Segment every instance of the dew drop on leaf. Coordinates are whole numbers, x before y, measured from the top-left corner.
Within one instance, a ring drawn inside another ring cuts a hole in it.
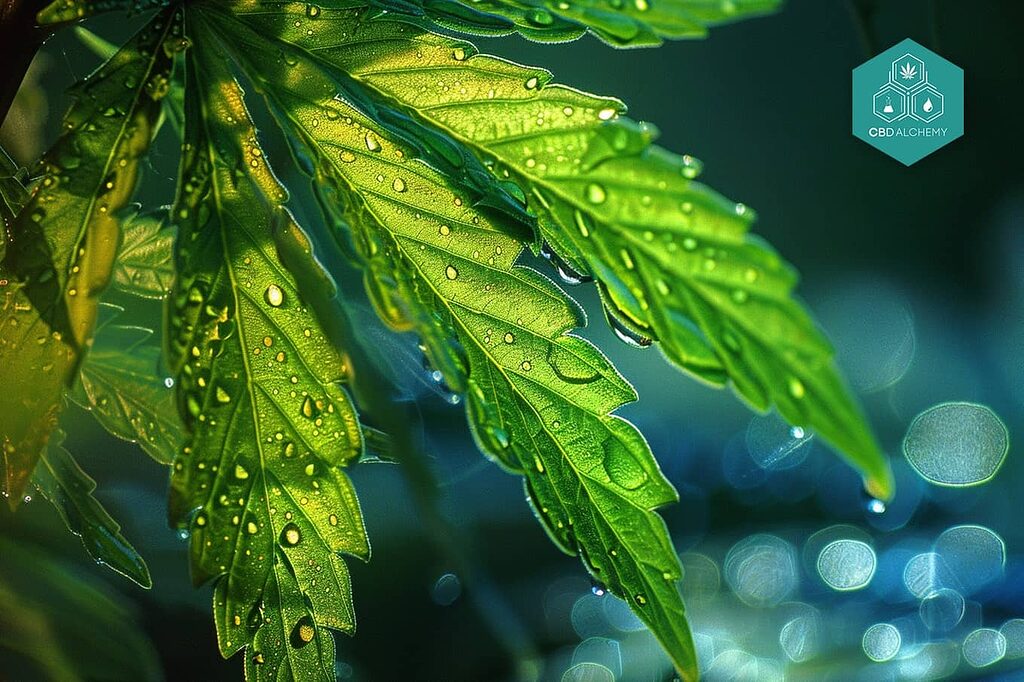
[[[295,523],[290,522],[283,527],[280,536],[280,541],[282,545],[294,547],[298,545],[301,541],[301,533],[298,527]]]
[[[284,298],[284,294],[281,288],[274,284],[270,284],[267,288],[264,295],[265,300],[267,304],[273,307],[279,307],[283,304]]]

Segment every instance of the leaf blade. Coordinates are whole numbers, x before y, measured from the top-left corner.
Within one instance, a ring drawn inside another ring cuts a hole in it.
[[[147,589],[152,587],[152,581],[145,561],[123,535],[119,525],[93,495],[97,484],[78,464],[69,452],[59,443],[51,443],[42,456],[33,475],[33,482],[37,489],[55,508],[70,531],[79,537],[86,550],[97,563],[102,563]]]
[[[771,248],[749,234],[754,212],[695,181],[701,163],[654,146],[655,129],[625,120],[623,103],[552,84],[550,73],[477,53],[471,44],[424,32],[388,17],[369,18],[359,10],[323,10],[315,22],[300,18],[298,4],[280,3],[271,11],[238,14],[244,21],[338,69],[426,123],[442,129],[489,161],[496,175],[513,179],[525,189],[541,234],[569,279],[596,278],[614,330],[642,346],[656,339],[672,363],[715,385],[730,383],[742,398],[761,411],[774,405],[787,420],[817,433],[864,475],[867,491],[884,500],[892,495],[892,474],[859,408],[834,366],[831,347],[792,292],[797,275]],[[456,81],[460,87],[438,87]],[[386,53],[372,46],[388,45]]]
[[[583,322],[581,310],[544,276],[514,264],[522,246],[448,186],[443,176],[415,159],[409,147],[380,134],[373,123],[335,97],[331,76],[302,55],[287,53],[281,61],[261,52],[277,50],[219,15],[213,20],[231,34],[240,62],[270,100],[273,110],[304,144],[320,177],[345,195],[349,219],[369,261],[369,278],[382,277],[396,287],[434,366],[444,373],[447,384],[468,392],[467,412],[482,450],[527,480],[527,489],[545,527],[562,550],[582,555],[586,566],[616,594],[624,597],[664,644],[682,676],[696,678],[694,651],[676,584],[681,572],[663,521],[652,510],[677,498],[674,490],[658,469],[648,446],[634,427],[609,412],[636,395],[595,346],[567,332]]]
[[[0,274],[6,283],[0,319],[0,363],[5,383],[32,387],[16,395],[5,393],[0,406],[0,428],[5,462],[4,491],[14,507],[56,422],[65,385],[73,382],[81,359],[91,340],[99,294],[108,283],[119,240],[118,213],[130,200],[138,173],[138,161],[147,150],[171,67],[171,56],[160,46],[181,27],[174,10],[169,10],[139,31],[121,50],[78,86],[78,99],[65,118],[64,132],[43,158],[44,176],[14,222]]]
[[[352,632],[355,626],[350,580],[340,552],[367,559],[369,547],[355,493],[341,467],[360,456],[363,444],[355,409],[339,382],[344,378],[344,364],[300,299],[295,282],[277,259],[273,232],[293,220],[280,205],[286,196],[265,161],[239,87],[222,58],[216,38],[189,13],[189,31],[196,44],[187,54],[186,136],[179,190],[174,211],[179,228],[176,257],[178,280],[168,303],[168,356],[178,378],[179,403],[191,437],[172,469],[171,522],[190,531],[193,581],[216,579],[214,609],[219,648],[225,658],[247,646],[246,671],[257,679],[275,679],[286,672],[333,680],[333,643],[326,627]]]

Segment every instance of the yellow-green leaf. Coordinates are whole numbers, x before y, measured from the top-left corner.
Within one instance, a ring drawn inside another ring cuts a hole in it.
[[[563,551],[580,556],[593,575],[627,603],[663,643],[681,676],[696,679],[694,650],[678,588],[681,569],[662,519],[653,510],[677,499],[675,491],[661,473],[645,440],[632,425],[610,413],[636,397],[632,388],[594,346],[569,332],[585,323],[581,310],[554,284],[531,269],[515,265],[523,246],[496,226],[486,208],[475,207],[439,173],[415,158],[411,147],[392,140],[372,122],[337,97],[334,78],[303,53],[279,50],[231,19],[209,15],[231,35],[239,58],[267,97],[282,124],[301,140],[320,180],[332,184],[332,195],[340,197],[367,262],[370,291],[390,296],[400,325],[410,325],[420,336],[431,360],[451,387],[466,391],[469,420],[482,450],[524,479],[528,496],[545,528]]]
[[[156,17],[99,69],[76,87],[76,102],[63,121],[62,134],[42,160],[43,177],[13,223],[0,273],[0,384],[21,387],[20,391],[5,391],[0,399],[0,436],[4,458],[3,492],[15,506],[55,424],[65,386],[73,381],[80,362],[91,341],[98,297],[109,281],[119,242],[118,212],[127,205],[135,188],[139,157],[147,150],[171,71],[171,52],[162,48],[182,32],[176,13],[170,10]]]
[[[263,34],[277,36],[377,92],[379,99],[449,133],[489,161],[498,177],[509,177],[523,187],[552,257],[567,282],[596,278],[611,324],[623,339],[642,346],[656,340],[671,361],[714,385],[728,383],[759,411],[775,406],[786,420],[819,434],[864,474],[868,491],[881,498],[892,496],[892,474],[861,412],[834,365],[831,347],[793,293],[797,274],[766,243],[748,233],[754,212],[695,181],[701,163],[652,145],[657,130],[625,119],[623,104],[552,83],[548,72],[477,54],[471,44],[426,32],[401,21],[369,17],[359,10],[322,10],[314,20],[305,15],[302,3],[277,3],[250,13],[237,10],[243,19]]]
[[[333,641],[327,627],[352,632],[355,626],[349,575],[340,552],[367,559],[370,551],[353,487],[341,468],[361,455],[363,444],[355,409],[342,386],[346,365],[300,297],[294,280],[278,260],[273,231],[286,229],[292,218],[280,205],[286,196],[268,167],[238,86],[215,39],[190,13],[188,29],[196,44],[187,54],[186,134],[177,199],[172,214],[180,230],[176,248],[177,285],[168,300],[168,359],[177,375],[179,404],[189,432],[189,441],[172,468],[171,521],[189,531],[194,582],[215,579],[214,610],[220,652],[226,657],[246,647],[246,669],[251,679],[334,679]]]

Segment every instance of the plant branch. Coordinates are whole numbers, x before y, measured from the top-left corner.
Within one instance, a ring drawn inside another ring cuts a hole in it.
[[[0,124],[4,121],[32,61],[42,44],[51,33],[51,29],[38,26],[36,22],[36,14],[46,5],[46,0],[0,0],[0,62],[3,66],[4,74],[0,81]]]

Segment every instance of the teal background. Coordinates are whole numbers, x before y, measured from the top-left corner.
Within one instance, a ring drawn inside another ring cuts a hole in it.
[[[770,475],[739,466],[750,477],[735,483],[751,414],[730,392],[711,390],[668,366],[657,351],[623,347],[605,327],[591,286],[570,289],[591,311],[587,336],[600,344],[637,388],[642,400],[621,411],[642,429],[683,500],[663,512],[679,550],[704,553],[721,567],[729,547],[755,533],[771,533],[801,548],[810,534],[838,522],[851,523],[868,532],[879,553],[928,546],[943,529],[958,523],[981,523],[1001,534],[1009,552],[1005,580],[974,601],[979,624],[997,625],[1007,618],[1024,616],[1024,528],[1020,522],[1024,431],[1024,217],[1023,47],[1024,5],[1016,0],[856,0],[791,0],[778,15],[713,30],[707,41],[669,43],[659,49],[616,51],[589,37],[568,45],[539,46],[514,37],[476,41],[488,52],[552,69],[560,82],[626,100],[634,117],[660,126],[663,146],[704,160],[706,183],[759,211],[756,229],[802,272],[799,291],[839,349],[838,361],[852,379],[869,376],[896,354],[907,313],[914,331],[911,366],[898,382],[881,390],[857,392],[883,445],[897,462],[900,511],[874,521],[864,512],[856,475],[816,443],[800,465]],[[593,602],[579,561],[556,551],[527,508],[519,481],[481,459],[467,435],[464,415],[419,384],[411,383],[441,491],[440,507],[478,570],[475,582],[460,571],[426,525],[405,480],[393,466],[359,466],[353,472],[374,547],[370,565],[351,562],[359,627],[357,638],[338,637],[340,678],[358,680],[517,680],[516,646],[525,643],[538,655],[540,679],[558,681],[572,663],[582,642],[591,634],[621,643],[621,680],[668,680],[657,649],[638,636],[573,620],[574,606]],[[78,411],[67,445],[100,484],[99,495],[150,564],[156,587],[147,592],[92,564],[47,504],[35,500],[13,516],[0,504],[0,532],[59,556],[70,572],[90,577],[131,605],[169,680],[239,680],[242,660],[223,661],[216,651],[208,588],[191,588],[185,546],[165,524],[166,474],[132,445],[112,441]],[[851,71],[871,56],[909,36],[966,70],[969,134],[908,168],[851,136]],[[913,615],[916,604],[883,590],[890,568],[881,568],[873,587],[859,593],[831,594],[804,572],[794,599],[814,606],[825,620],[824,652],[805,667],[786,665],[778,644],[780,613],[735,606],[724,584],[689,599],[693,617],[714,630],[719,653],[732,645],[758,657],[759,666],[730,671],[722,661],[714,679],[757,679],[758,672],[783,670],[789,679],[854,681],[872,670],[858,647],[859,634],[868,623]],[[1009,426],[1012,451],[993,482],[966,490],[938,490],[910,474],[900,454],[900,441],[916,413],[948,399],[989,404]],[[97,64],[66,31],[47,44],[44,84],[52,110],[44,142],[53,138],[67,100],[62,90]],[[148,164],[140,200],[154,207],[173,194],[176,146],[165,138]],[[1021,679],[1020,662],[1005,661],[993,669],[958,668],[955,679]],[[110,16],[88,24],[107,38],[123,37],[132,26]],[[461,593],[438,595],[438,580],[451,571],[461,575]],[[282,172],[287,152],[267,129],[270,158]],[[10,679],[37,680],[11,659],[0,653]],[[308,222],[316,212],[301,204],[297,209]],[[902,679],[877,667],[876,679]]]
[[[964,101],[964,73],[962,69],[941,56],[910,39],[906,39],[879,54],[853,70],[852,81],[852,123],[854,135],[908,166],[961,137],[964,133],[965,106]],[[923,122],[911,116],[890,123],[875,115],[876,94],[891,81],[890,73],[894,61],[909,53],[923,61],[927,82],[920,80],[921,70],[918,65],[917,78],[911,80],[915,89],[905,94],[904,104],[894,104],[895,114],[904,111],[920,111],[921,102],[926,101],[924,93],[930,86],[942,94],[943,112],[930,122]],[[872,137],[869,132],[873,128],[909,129],[914,128],[948,128],[946,135],[931,137]]]

